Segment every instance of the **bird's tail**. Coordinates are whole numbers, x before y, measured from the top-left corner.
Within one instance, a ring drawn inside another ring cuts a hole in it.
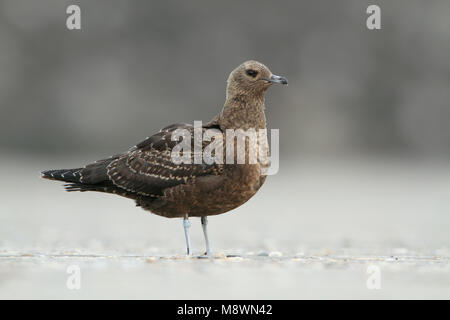
[[[80,183],[81,181],[81,172],[82,168],[76,168],[72,169],[64,169],[50,170],[46,170],[41,172],[42,178],[67,182],[76,183]]]
[[[138,195],[120,188],[116,186],[104,176],[106,173],[106,165],[104,169],[91,171],[105,163],[105,161],[100,161],[82,168],[67,169],[47,170],[41,172],[43,178],[60,181],[67,182],[64,186],[66,190],[70,192],[75,191],[79,191],[83,192],[88,191],[94,191],[117,194],[129,198],[136,200],[139,196]],[[86,177],[86,171],[88,177],[87,181],[84,181]]]

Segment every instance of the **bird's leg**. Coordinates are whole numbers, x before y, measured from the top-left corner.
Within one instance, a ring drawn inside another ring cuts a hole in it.
[[[190,222],[188,219],[188,215],[186,215],[183,219],[183,224],[185,235],[187,250],[187,255],[191,255],[192,254],[191,247],[189,231],[190,226]]]
[[[207,227],[208,221],[206,216],[202,217],[201,218],[201,222],[204,235],[205,239],[206,247],[206,255],[208,256],[212,256],[212,252],[210,248],[209,240],[207,231]]]

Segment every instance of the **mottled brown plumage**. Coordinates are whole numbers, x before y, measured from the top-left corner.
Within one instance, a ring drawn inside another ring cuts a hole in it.
[[[44,178],[65,181],[67,191],[97,191],[111,193],[133,199],[144,209],[165,217],[200,217],[225,213],[243,204],[255,194],[265,181],[265,177],[261,173],[262,163],[248,164],[175,164],[171,158],[171,151],[179,141],[172,141],[172,134],[178,129],[185,129],[193,133],[195,128],[190,124],[178,123],[162,129],[158,132],[124,153],[87,165],[83,168],[63,170],[49,170],[42,173]],[[286,78],[274,76],[267,67],[257,61],[246,61],[231,73],[227,82],[226,100],[222,111],[208,123],[203,126],[203,130],[213,129],[224,136],[226,142],[226,129],[266,129],[266,120],[264,110],[264,94],[273,82],[287,84]],[[192,148],[192,159],[194,156],[194,148]],[[209,143],[202,143],[204,147]],[[246,146],[246,153],[250,152]]]

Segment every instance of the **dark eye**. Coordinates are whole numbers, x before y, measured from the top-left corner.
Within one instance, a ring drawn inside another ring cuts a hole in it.
[[[257,76],[258,72],[254,70],[250,69],[248,70],[246,70],[246,74],[254,78],[255,77]]]

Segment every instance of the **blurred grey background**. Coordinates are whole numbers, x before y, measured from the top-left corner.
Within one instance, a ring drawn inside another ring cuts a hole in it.
[[[114,252],[148,255],[184,253],[184,242],[181,223],[146,214],[129,200],[102,194],[67,194],[59,184],[41,180],[38,173],[41,169],[74,167],[123,151],[168,124],[211,119],[222,107],[225,97],[225,82],[231,70],[245,60],[254,59],[265,63],[273,72],[289,78],[289,87],[272,87],[265,98],[269,128],[280,128],[280,170],[249,203],[229,214],[209,219],[215,251],[233,253],[277,250],[285,254],[322,255],[349,253],[388,256],[394,253],[408,255],[448,256],[450,221],[450,1],[389,1],[330,0],[300,1],[122,1],[0,0],[0,248],[5,255],[38,252],[44,256],[51,252]],[[287,269],[284,280],[271,282],[260,268],[247,292],[232,286],[228,290],[204,292],[212,297],[272,297],[320,297],[326,285],[310,280],[323,278],[323,269],[308,271]],[[379,297],[428,297],[448,296],[448,263],[444,274],[406,272],[399,282],[390,282],[395,290]],[[46,268],[31,276],[27,267],[8,260],[13,267],[0,270],[0,283],[5,289],[0,297],[21,297],[25,291],[32,298],[38,282],[53,278]],[[346,297],[366,297],[368,293],[351,286],[365,277],[339,273],[337,277],[327,275],[327,283]],[[77,3],[81,8],[82,29],[71,31],[66,28],[66,7]],[[370,3],[381,6],[381,30],[366,29],[366,8]],[[199,253],[203,247],[200,226],[193,226],[193,243]],[[172,297],[170,289],[151,292],[141,287],[145,297]],[[83,297],[102,297],[108,292],[101,288]],[[175,267],[166,272],[157,269],[164,280],[179,270]],[[260,280],[267,284],[268,292],[254,284]],[[189,296],[189,291],[180,290],[175,297]],[[301,291],[303,280],[308,281],[308,291]],[[49,291],[45,297],[60,296]],[[416,292],[408,287],[414,281]]]
[[[288,76],[289,88],[274,88],[267,96],[267,113],[271,128],[280,128],[283,153],[295,156],[308,152],[333,153],[362,152],[408,154],[429,156],[450,154],[450,101],[450,64],[450,3],[446,1],[375,1],[382,8],[382,30],[370,31],[365,27],[367,5],[373,1],[257,1],[244,1],[239,3],[202,1],[117,1],[1,0],[0,5],[0,113],[0,147],[3,151],[48,154],[101,152],[107,154],[124,149],[169,123],[176,121],[209,120],[223,106],[225,82],[230,71],[245,60],[256,59],[268,65],[274,73]],[[79,4],[82,10],[82,31],[68,31],[65,26],[65,9],[70,4]]]

